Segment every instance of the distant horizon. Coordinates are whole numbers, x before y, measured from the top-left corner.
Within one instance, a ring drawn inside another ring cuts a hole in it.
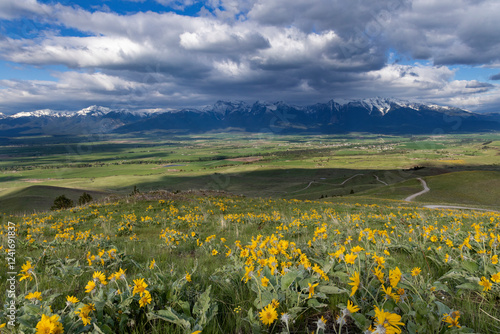
[[[470,112],[481,114],[500,113],[500,109],[487,111],[475,110],[474,111],[462,108],[436,103],[429,101],[425,102],[410,99],[392,98],[386,98],[379,96],[375,97],[359,99],[332,98],[323,102],[315,101],[311,101],[307,103],[289,103],[283,100],[278,100],[274,101],[268,100],[239,100],[235,99],[231,100],[223,100],[219,99],[209,104],[178,107],[158,106],[153,108],[141,109],[137,109],[111,105],[98,105],[96,104],[77,109],[58,109],[44,108],[32,110],[24,110],[11,113],[0,113],[5,116],[14,116],[20,114],[31,114],[39,112],[52,112],[64,115],[74,114],[94,107],[99,108],[105,108],[111,111],[119,111],[123,110],[133,113],[152,113],[150,114],[173,111],[179,111],[185,109],[203,110],[211,107],[221,102],[226,103],[243,103],[250,106],[256,104],[266,104],[275,105],[281,103],[294,107],[306,107],[313,106],[317,104],[326,104],[332,101],[341,105],[344,105],[348,103],[366,101],[379,99],[388,100],[392,102],[405,102],[426,105],[434,105],[442,107],[448,107],[455,108]]]

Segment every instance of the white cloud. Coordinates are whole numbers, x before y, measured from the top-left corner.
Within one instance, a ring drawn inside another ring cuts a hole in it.
[[[500,64],[500,20],[496,19],[500,11],[500,2],[493,0],[387,0],[367,2],[335,0],[312,0],[307,2],[296,0],[210,0],[204,2],[203,16],[193,17],[167,13],[142,12],[126,15],[96,10],[91,12],[78,7],[42,4],[34,0],[22,0],[14,2],[0,2],[0,18],[7,19],[26,17],[49,26],[50,31],[43,31],[35,38],[0,38],[0,58],[16,63],[40,66],[65,65],[70,71],[57,74],[58,83],[34,81],[16,82],[3,80],[0,92],[0,106],[12,106],[16,103],[48,103],[51,97],[60,104],[71,95],[83,102],[128,96],[127,103],[140,108],[156,102],[195,103],[210,103],[218,99],[265,98],[307,103],[338,97],[367,97],[376,95],[437,100],[452,103],[471,101],[491,103],[496,98],[490,94],[498,87],[475,81],[459,81],[454,79],[455,72],[447,65],[468,64],[496,67]],[[388,50],[414,58],[427,59],[434,63],[427,66],[386,65]],[[157,0],[164,5],[185,8],[197,1]],[[54,32],[59,28],[68,28],[83,32],[85,36],[61,36]],[[59,91],[46,97],[47,92],[55,88]]]

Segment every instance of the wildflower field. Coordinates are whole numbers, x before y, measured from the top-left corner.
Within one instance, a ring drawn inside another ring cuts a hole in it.
[[[3,254],[7,248],[8,220],[17,228],[17,322],[15,328],[9,326],[6,307],[0,311],[0,332],[41,333],[378,333],[500,333],[500,266],[498,259],[500,240],[500,214],[496,212],[436,210],[414,207],[399,201],[380,201],[376,204],[340,203],[321,201],[248,198],[217,193],[184,192],[178,194],[155,192],[96,203],[67,210],[21,216],[2,216],[0,237]],[[7,290],[7,274],[4,269],[0,273],[2,292]],[[7,266],[6,258],[2,257],[0,265]],[[2,293],[2,305],[7,298]]]

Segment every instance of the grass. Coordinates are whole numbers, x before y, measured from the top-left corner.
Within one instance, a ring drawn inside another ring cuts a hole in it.
[[[500,171],[464,171],[440,175],[426,178],[427,183],[431,191],[416,198],[416,201],[435,203],[456,203],[470,206],[479,204],[496,208],[500,207],[500,197],[497,190],[500,189]]]
[[[446,332],[442,305],[460,311],[460,325],[481,333],[495,333],[492,317],[500,319],[500,304],[496,297],[500,291],[500,284],[493,283],[493,290],[483,293],[477,283],[482,275],[488,277],[500,270],[490,259],[498,250],[494,244],[481,241],[477,235],[500,237],[500,216],[494,212],[434,210],[405,205],[398,201],[380,200],[377,205],[361,196],[354,202],[330,199],[323,201],[239,197],[218,192],[153,192],[98,202],[69,210],[21,216],[2,216],[2,245],[6,245],[8,220],[16,223],[18,231],[18,267],[27,260],[32,262],[38,280],[20,282],[18,305],[28,305],[25,295],[36,290],[42,292],[42,301],[34,308],[20,308],[20,316],[33,329],[50,304],[53,314],[60,314],[66,334],[85,329],[80,319],[70,314],[65,305],[65,295],[74,295],[84,303],[94,302],[97,308],[103,297],[108,299],[105,309],[91,313],[92,323],[104,331],[107,325],[113,332],[148,333],[192,333],[179,324],[154,318],[160,310],[174,310],[200,325],[205,315],[192,313],[194,306],[210,286],[209,305],[217,306],[217,314],[202,325],[204,333],[248,333],[257,331],[275,333],[286,332],[285,324],[278,320],[270,327],[262,324],[256,315],[264,305],[260,302],[261,298],[276,298],[280,302],[279,312],[287,312],[295,318],[290,333],[316,332],[316,322],[322,315],[328,320],[329,333],[333,331],[334,320],[350,300],[361,307],[359,318],[349,320],[349,332],[363,332],[373,321],[373,304],[402,316],[404,333],[412,326],[422,326],[420,332]],[[128,297],[129,303],[113,295],[115,283],[110,282],[93,294],[85,293],[85,286],[95,271],[104,271],[107,277],[120,268],[125,269],[128,282],[132,285],[134,279],[145,277],[153,302],[145,308],[138,305],[138,295]],[[272,247],[260,245],[264,239],[272,236],[287,243],[289,259],[277,253],[279,273],[272,275],[266,265],[260,266],[254,258],[255,271],[270,278],[273,289],[261,287],[260,278],[251,278],[247,283],[243,280],[248,260],[240,253],[256,239],[266,258],[272,256]],[[385,277],[398,266],[404,278],[397,287],[405,289],[412,302],[409,307],[383,298],[380,285],[373,275],[374,264],[373,253],[383,257]],[[332,255],[344,245],[346,256],[357,244],[371,254],[359,253],[359,258],[352,266]],[[301,260],[291,250],[291,242],[329,277],[328,282],[311,270],[304,270]],[[290,281],[305,292],[301,293],[280,284],[285,274],[281,267],[290,260],[289,270],[302,278]],[[362,288],[350,297],[350,278],[357,271],[370,294]],[[111,260],[106,254],[88,264],[89,256],[116,248],[116,256]],[[160,236],[166,229],[182,233],[175,243]],[[307,283],[318,283],[316,298],[308,298]],[[469,239],[469,232],[474,236],[470,249],[461,247],[461,243]],[[0,272],[0,288],[5,289],[6,273]],[[415,278],[409,273],[416,266],[423,272]],[[129,325],[123,328],[118,323],[126,314]],[[333,287],[340,289],[338,293],[323,294]],[[186,282],[185,273],[191,273],[192,282]],[[158,267],[148,268],[154,258]],[[418,309],[420,301],[425,302],[426,308]],[[185,301],[190,309],[182,311]],[[373,239],[369,239],[368,231],[373,231]],[[446,261],[446,253],[453,259]],[[449,238],[454,245],[446,244]],[[230,249],[231,256],[224,255]]]
[[[177,190],[204,189],[224,190],[249,196],[265,196],[308,199],[364,193],[371,189],[392,199],[403,197],[409,188],[398,183],[417,177],[424,177],[456,171],[473,171],[498,170],[499,136],[494,134],[427,136],[402,137],[365,134],[337,135],[279,136],[259,134],[234,134],[208,134],[193,136],[180,136],[149,134],[132,137],[107,135],[100,138],[72,137],[10,138],[0,148],[0,200],[7,204],[5,211],[48,209],[37,201],[32,206],[29,191],[24,198],[22,190],[34,185],[81,189],[98,192],[128,194],[136,186],[143,191],[159,189]],[[365,174],[341,185],[343,181],[356,174]],[[408,170],[415,166],[427,166],[425,170]],[[384,190],[384,183],[391,185],[390,191]],[[244,157],[260,157],[245,161]],[[490,205],[490,201],[476,204]],[[17,194],[12,201],[12,193]],[[447,201],[454,202],[451,196]],[[456,204],[463,200],[458,198]]]

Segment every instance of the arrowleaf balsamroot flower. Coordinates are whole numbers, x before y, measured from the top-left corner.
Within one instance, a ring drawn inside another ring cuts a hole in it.
[[[139,302],[140,307],[143,307],[148,304],[151,304],[152,297],[149,291],[145,290],[144,293],[140,299]]]
[[[86,286],[85,288],[85,292],[88,293],[93,293],[96,287],[96,283],[93,281],[89,281]]]
[[[352,290],[350,296],[353,296],[359,287],[360,285],[360,280],[359,273],[357,272],[355,272],[353,276],[349,278],[349,279],[354,282],[351,282],[347,284],[352,285]]]
[[[375,268],[374,268],[372,272],[377,278],[380,282],[380,283],[384,284],[384,274],[381,270],[381,268],[383,267],[379,266]]]
[[[259,314],[260,319],[264,325],[270,325],[277,319],[278,315],[275,309],[272,305],[273,304],[268,304]]]
[[[66,304],[69,305],[75,304],[79,302],[78,298],[77,298],[73,296],[69,296],[69,294],[66,298],[67,301]]]
[[[496,272],[498,273],[492,275],[491,280],[496,283],[500,283],[500,272]]]
[[[22,281],[25,279],[29,278],[31,282],[32,279],[33,281],[33,277],[34,271],[33,272],[34,267],[32,266],[30,261],[27,261],[26,263],[22,265],[22,269],[21,272],[23,273],[18,275],[21,276],[20,281]]]
[[[399,282],[401,278],[402,274],[399,268],[397,266],[394,270],[390,270],[389,273],[389,278],[390,284],[393,288],[397,288],[396,287]]]
[[[418,267],[414,267],[411,271],[411,275],[414,276],[416,276],[420,274],[421,273],[421,269]]]
[[[377,333],[396,334],[401,333],[401,329],[397,326],[404,326],[404,323],[400,322],[401,316],[397,314],[393,313],[387,312],[375,306],[375,324],[377,329]]]
[[[24,298],[31,301],[32,302],[36,302],[36,300],[42,301],[41,292],[36,291],[32,293],[30,293]]]
[[[42,316],[41,320],[37,323],[36,327],[37,331],[36,334],[62,334],[64,331],[62,324],[59,321],[59,316],[57,315],[53,315],[49,317],[43,313]]]
[[[450,314],[445,314],[443,315],[444,317],[442,321],[447,323],[449,324],[448,328],[454,327],[461,328],[461,327],[458,322],[458,321],[460,317],[460,313],[459,311],[455,311]]]
[[[482,275],[481,280],[478,284],[482,286],[483,286],[483,291],[487,291],[491,290],[492,284],[490,281],[483,276]]]
[[[360,307],[356,305],[353,304],[352,301],[348,300],[347,305],[347,310],[351,313],[355,313],[359,311],[360,309]]]
[[[308,288],[309,295],[308,298],[311,298],[314,294],[314,288],[320,284],[318,283],[314,283],[316,284],[311,285],[311,283],[308,283],[309,287]]]
[[[263,287],[267,287],[269,283],[269,279],[266,277],[262,277],[261,279],[261,283]]]
[[[106,278],[105,274],[99,271],[97,271],[93,273],[93,278],[94,282],[95,282],[99,281],[102,285],[107,285]]]
[[[118,271],[114,273],[110,276],[107,278],[111,281],[116,280],[125,279],[125,274],[126,268],[124,271],[121,267]]]
[[[86,304],[79,309],[80,310],[75,311],[75,315],[76,313],[80,318],[82,321],[84,325],[86,325],[90,324],[91,320],[89,313],[94,310],[95,310],[95,305],[93,304]]]
[[[358,256],[357,254],[349,253],[351,254],[346,254],[345,257],[345,262],[349,264],[354,264],[355,261]]]
[[[137,279],[132,281],[136,284],[135,285],[133,289],[133,295],[135,295],[137,293],[139,293],[140,297],[142,297],[146,290],[145,290],[148,285],[144,282],[144,278],[140,278],[142,279]]]

